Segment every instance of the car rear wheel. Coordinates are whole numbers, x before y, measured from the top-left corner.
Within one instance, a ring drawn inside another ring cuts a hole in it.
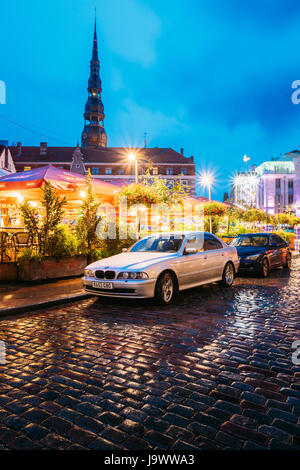
[[[155,299],[161,304],[166,305],[170,304],[173,299],[175,291],[175,286],[173,278],[171,273],[169,272],[165,272],[158,278],[155,291]]]
[[[222,277],[222,281],[220,283],[222,286],[227,287],[231,287],[233,283],[235,275],[234,266],[231,264],[233,263],[227,263],[224,269]]]
[[[269,263],[267,258],[265,258],[267,257],[263,258],[261,265],[261,276],[265,278],[268,277],[269,273]]]
[[[283,263],[283,268],[286,269],[290,269],[291,267],[292,262],[292,258],[290,253],[289,252],[286,256],[286,259],[284,265]]]

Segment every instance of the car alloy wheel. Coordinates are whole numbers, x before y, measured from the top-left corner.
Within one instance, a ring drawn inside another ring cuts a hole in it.
[[[292,258],[289,252],[286,257],[286,260],[283,267],[286,269],[290,269],[291,267],[292,262]]]
[[[230,263],[228,263],[225,267],[224,269],[222,278],[221,285],[227,287],[231,287],[233,283],[235,274],[233,265]]]
[[[168,305],[172,300],[174,295],[174,283],[172,275],[168,272],[166,272],[158,279],[156,289],[156,298],[160,303]]]
[[[262,275],[263,277],[267,277],[269,273],[269,264],[267,258],[263,258],[262,263]]]

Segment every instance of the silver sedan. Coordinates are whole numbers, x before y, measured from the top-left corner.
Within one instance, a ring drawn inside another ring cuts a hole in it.
[[[197,286],[218,281],[226,287],[231,287],[239,267],[239,260],[236,249],[228,245],[212,234],[204,232],[173,232],[169,233],[152,234],[136,242],[131,248],[120,254],[94,262],[85,269],[83,280],[83,285],[86,291],[96,295],[127,298],[148,298],[155,297],[161,304],[169,304],[177,292]]]

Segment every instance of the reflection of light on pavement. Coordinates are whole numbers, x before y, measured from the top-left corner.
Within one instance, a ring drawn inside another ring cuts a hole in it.
[[[248,285],[247,290],[240,289],[242,290],[237,291],[233,301],[233,310],[235,314],[232,318],[233,322],[231,325],[231,329],[237,328],[239,336],[255,337],[255,331],[259,325],[264,324],[265,316],[267,316],[271,306],[266,298],[258,291],[250,289]],[[258,312],[262,311],[263,313],[261,320],[258,320]]]
[[[8,295],[4,295],[3,299],[6,300],[8,300],[12,298],[14,296],[11,294],[6,294]]]

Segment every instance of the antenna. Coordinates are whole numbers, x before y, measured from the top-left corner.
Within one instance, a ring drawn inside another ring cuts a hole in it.
[[[144,148],[147,148],[147,132],[144,132]]]

